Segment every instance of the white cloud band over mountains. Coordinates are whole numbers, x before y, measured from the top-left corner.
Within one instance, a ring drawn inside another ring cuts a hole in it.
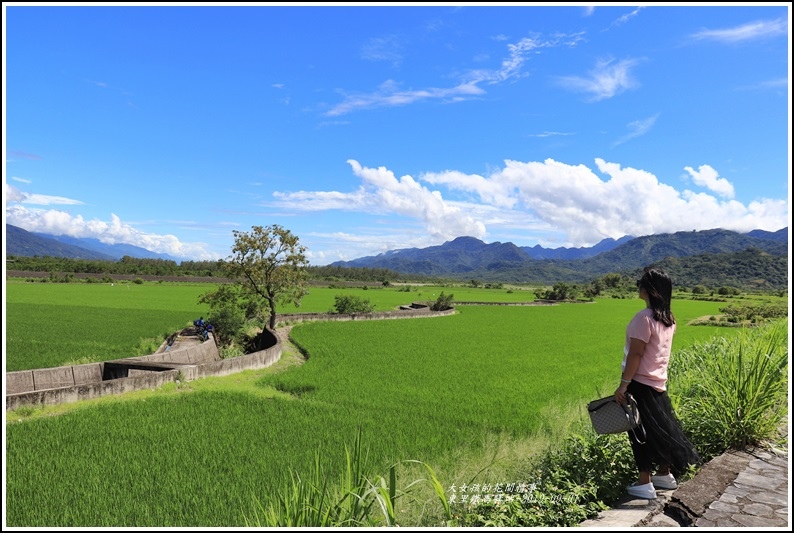
[[[604,239],[719,228],[743,232],[759,229],[775,231],[787,226],[790,214],[786,199],[758,199],[746,204],[734,200],[734,186],[709,165],[683,168],[682,183],[691,182],[694,187],[680,190],[659,180],[653,173],[596,158],[593,169],[585,165],[571,165],[553,160],[523,162],[509,160],[486,176],[451,170],[398,177],[386,167],[367,167],[352,159],[348,160],[354,176],[362,182],[352,191],[313,191],[273,192],[274,200],[263,205],[290,213],[297,221],[302,214],[327,212],[329,217],[347,213],[378,217],[389,216],[421,228],[421,234],[397,239],[393,228],[372,226],[364,236],[348,231],[336,234],[335,239],[323,238],[325,249],[315,247],[295,229],[314,256],[332,261],[384,252],[383,246],[422,247],[439,244],[460,236],[472,236],[489,242],[510,240],[519,245],[549,244],[539,240],[550,231],[562,237],[555,246],[591,246]],[[110,221],[91,220],[56,209],[31,208],[24,204],[36,204],[49,197],[25,194],[6,183],[6,221],[29,231],[95,238],[107,243],[128,243],[161,253],[192,259],[216,259],[220,255],[209,251],[203,243],[183,243],[176,236],[142,233],[113,214]],[[82,202],[61,200],[53,202],[78,205]]]
[[[373,213],[394,213],[417,220],[436,244],[464,235],[483,239],[508,228],[514,233],[525,230],[531,233],[541,227],[553,229],[566,236],[569,246],[592,246],[604,238],[720,228],[743,232],[759,229],[775,231],[788,225],[788,205],[785,200],[761,199],[745,205],[735,200],[721,200],[716,196],[732,198],[733,186],[708,165],[685,168],[695,184],[708,191],[679,190],[658,180],[652,173],[596,159],[595,166],[605,179],[585,165],[570,165],[548,159],[542,162],[505,161],[505,166],[486,176],[467,174],[457,171],[429,172],[415,178],[406,175],[397,179],[393,172],[383,167],[366,168],[354,160],[348,160],[354,173],[364,183],[354,192],[326,191],[277,192],[275,206],[303,211],[340,210]],[[441,187],[450,193],[449,199],[442,196]]]

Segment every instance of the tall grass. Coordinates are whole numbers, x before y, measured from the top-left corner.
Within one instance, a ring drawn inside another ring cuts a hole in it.
[[[423,465],[429,477],[417,479],[402,488],[398,488],[396,463],[389,467],[388,479],[378,475],[371,480],[367,453],[363,448],[361,430],[359,427],[351,449],[345,444],[346,468],[340,479],[334,483],[324,470],[319,453],[315,457],[313,467],[305,479],[296,471],[292,470],[290,480],[265,507],[258,498],[254,497],[255,506],[251,518],[245,517],[246,525],[256,527],[306,527],[399,526],[395,509],[398,499],[409,496],[412,488],[421,483],[429,484],[437,496],[449,522],[452,517],[443,486],[430,466],[419,461],[408,461]]]
[[[774,438],[788,409],[788,320],[780,320],[762,328],[743,329],[738,336],[715,337],[705,342],[699,342],[677,353],[670,367],[671,394],[677,399],[676,411],[688,432],[706,458],[714,457],[729,448],[740,448]]]

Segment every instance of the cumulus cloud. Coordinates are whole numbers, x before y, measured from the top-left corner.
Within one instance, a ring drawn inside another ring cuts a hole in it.
[[[696,172],[691,166],[686,166],[684,169],[691,177],[694,183],[710,190],[725,198],[733,198],[735,193],[733,185],[727,180],[723,178],[719,178],[717,171],[708,165],[701,165]]]
[[[636,88],[638,84],[631,76],[631,69],[637,65],[639,61],[635,59],[626,59],[619,61],[612,59],[603,59],[598,61],[594,69],[590,71],[588,76],[584,77],[578,76],[563,76],[557,78],[557,83],[564,88],[576,92],[588,94],[588,101],[595,102],[611,98],[627,90]]]
[[[702,165],[696,170],[686,167],[694,185],[707,191],[680,190],[662,182],[653,174],[645,170],[626,167],[598,158],[592,168],[585,165],[570,165],[550,159],[540,162],[505,161],[505,165],[487,175],[469,174],[455,170],[425,173],[416,178],[409,176],[398,178],[384,167],[366,168],[353,160],[349,161],[355,175],[363,180],[361,187],[350,193],[334,191],[275,193],[279,207],[317,211],[331,209],[381,215],[396,214],[416,221],[423,226],[427,238],[421,246],[438,244],[459,236],[471,236],[484,239],[486,235],[510,235],[522,240],[551,233],[560,235],[563,246],[591,246],[606,238],[722,228],[742,232],[760,229],[774,231],[788,225],[788,206],[785,200],[761,200],[745,205],[733,199],[733,186],[708,165]],[[391,242],[382,250],[404,247]],[[370,250],[380,248],[371,244]],[[412,246],[419,246],[414,239]]]
[[[651,173],[640,169],[626,168],[599,158],[595,160],[595,168],[608,179],[603,179],[592,169],[584,165],[572,166],[549,159],[542,162],[505,161],[505,167],[485,176],[469,175],[455,171],[425,174],[420,177],[423,181],[476,195],[482,203],[501,208],[504,216],[512,212],[511,219],[518,220],[521,213],[530,216],[534,224],[545,224],[562,232],[567,236],[568,246],[583,246],[592,245],[607,237],[618,238],[627,235],[637,236],[678,231],[723,228],[743,232],[755,229],[777,230],[788,225],[788,206],[784,200],[763,200],[745,205],[734,200],[722,201],[708,193],[678,190],[660,181]],[[720,196],[732,196],[733,187],[725,180],[719,179],[711,167],[704,165],[698,170],[696,184],[718,191]],[[488,232],[496,230],[495,224],[488,224]]]
[[[204,260],[219,259],[218,254],[208,251],[203,243],[183,243],[175,235],[160,235],[142,232],[125,223],[115,214],[111,214],[111,221],[93,220],[86,220],[81,216],[53,209],[31,209],[19,204],[6,206],[6,222],[31,232],[43,233],[55,235],[66,235],[78,238],[95,238],[106,244],[131,244],[158,253],[164,253],[177,257]]]
[[[328,191],[311,192],[301,191],[292,193],[274,192],[278,206],[311,211],[334,209],[365,212],[376,214],[394,214],[403,216],[420,221],[431,238],[444,240],[462,235],[466,235],[481,238],[486,235],[484,223],[475,220],[459,208],[452,205],[444,199],[439,191],[430,191],[408,175],[398,178],[384,167],[368,168],[351,159],[347,161],[352,167],[353,173],[363,181],[359,189],[351,193]]]

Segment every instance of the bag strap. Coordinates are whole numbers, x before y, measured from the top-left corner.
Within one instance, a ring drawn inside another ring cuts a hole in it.
[[[647,434],[644,428],[642,419],[641,417],[639,423],[637,426],[630,429],[636,441],[641,444],[645,444],[647,439]],[[637,412],[638,408],[636,401],[631,393],[626,395],[627,400],[627,405],[622,404],[621,405],[631,426],[632,418],[631,412],[628,407],[628,403],[630,402],[634,411]],[[637,434],[637,427],[641,430],[643,436],[641,440]]]

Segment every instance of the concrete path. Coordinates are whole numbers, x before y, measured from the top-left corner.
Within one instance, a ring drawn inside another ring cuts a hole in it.
[[[657,490],[657,498],[653,500],[637,499],[627,496],[617,502],[612,509],[603,512],[597,517],[581,523],[579,527],[612,528],[645,527],[691,527],[724,528],[748,527],[767,530],[779,528],[789,531],[792,525],[790,517],[790,467],[788,450],[768,446],[741,451],[729,451],[707,463],[694,478],[680,484],[677,490]]]

